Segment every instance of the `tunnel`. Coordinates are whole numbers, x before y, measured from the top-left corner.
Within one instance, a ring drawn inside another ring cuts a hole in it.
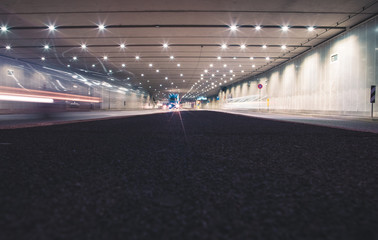
[[[0,239],[291,239],[378,239],[378,110],[375,103],[378,80],[378,1],[370,0],[299,1],[279,0],[263,0],[156,1],[150,0],[68,1],[46,0],[26,1],[2,0],[0,7]]]

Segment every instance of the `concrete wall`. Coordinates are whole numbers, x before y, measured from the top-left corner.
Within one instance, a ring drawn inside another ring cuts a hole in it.
[[[105,77],[95,76],[88,73],[80,72],[76,72],[71,69],[56,69],[28,63],[14,59],[4,57],[0,57],[0,88],[5,87],[9,87],[13,89],[19,89],[28,93],[28,89],[41,91],[47,93],[54,92],[84,96],[97,97],[101,99],[101,103],[79,103],[80,107],[74,110],[91,110],[95,109],[112,110],[121,110],[150,108],[151,104],[149,95],[142,91],[137,91],[127,87],[120,88],[115,84],[109,84],[110,81]],[[0,100],[0,113],[12,113],[34,111],[41,107],[39,104],[29,102],[11,101]],[[60,103],[58,108],[64,108],[64,110],[70,110],[70,101],[64,104]]]
[[[228,87],[226,92],[219,91],[219,101],[210,101],[209,108],[222,108],[227,97],[231,94],[233,98],[259,94],[257,86],[260,82],[264,86],[260,94],[270,99],[270,110],[283,111],[316,112],[340,114],[349,114],[366,116],[370,114],[371,105],[369,101],[371,85],[378,85],[378,18],[375,18],[313,49],[307,53],[289,62],[261,75],[243,81]],[[337,54],[337,61],[331,61],[331,56]],[[375,110],[378,113],[378,105]]]

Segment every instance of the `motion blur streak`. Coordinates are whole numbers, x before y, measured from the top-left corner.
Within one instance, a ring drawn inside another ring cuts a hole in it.
[[[36,101],[38,102],[42,102],[40,101],[52,103],[50,100],[54,99],[55,100],[62,100],[73,101],[84,102],[97,103],[101,102],[101,99],[97,97],[93,97],[61,93],[46,91],[34,90],[28,89],[24,89],[9,87],[5,87],[1,86],[0,89],[0,96],[2,96],[0,100],[15,101],[23,101],[22,98],[23,98],[25,102],[37,102],[34,100],[45,99],[47,100]]]
[[[29,102],[46,103],[52,103],[55,101],[52,99],[46,98],[32,97],[20,96],[2,95],[0,93],[0,100],[9,101],[14,101]]]

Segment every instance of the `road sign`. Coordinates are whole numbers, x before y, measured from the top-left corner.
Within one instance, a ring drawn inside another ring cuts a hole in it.
[[[263,88],[263,85],[262,84],[258,84],[258,88],[261,89]]]
[[[371,87],[371,94],[370,103],[375,103],[376,88],[375,84],[374,86],[373,84]]]

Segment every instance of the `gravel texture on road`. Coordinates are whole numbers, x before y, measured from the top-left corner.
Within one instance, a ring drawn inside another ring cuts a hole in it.
[[[296,123],[280,122],[208,111],[187,111],[131,117],[119,119],[20,129],[0,130],[0,239],[71,239],[269,239],[378,239],[378,134],[363,133]]]

